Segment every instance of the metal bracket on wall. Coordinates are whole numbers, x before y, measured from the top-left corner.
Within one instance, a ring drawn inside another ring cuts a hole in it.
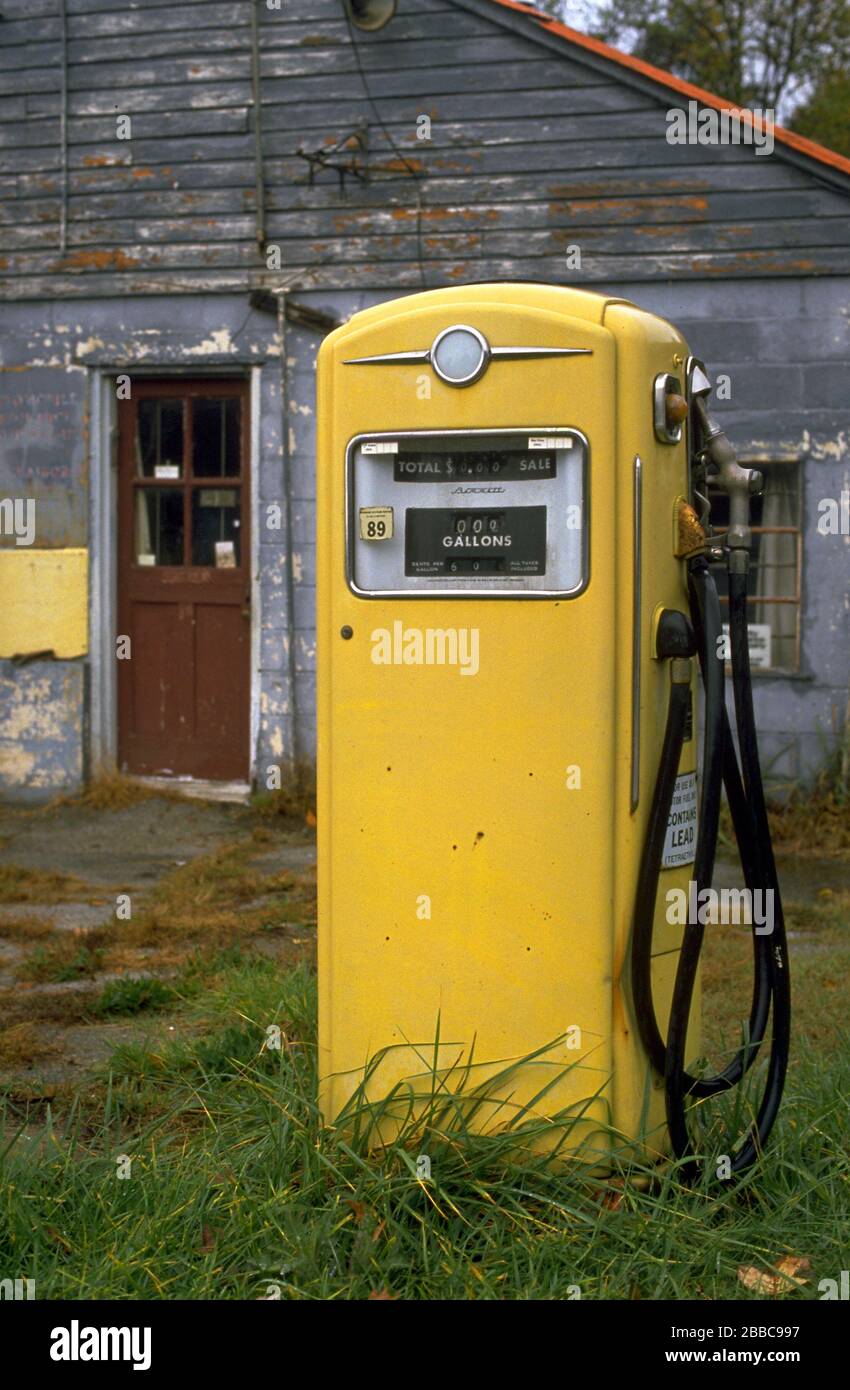
[[[293,300],[287,295],[284,302],[284,313],[287,321],[301,327],[326,335],[341,325],[342,320],[313,306]],[[250,292],[249,301],[252,309],[277,316],[278,308],[276,295],[268,290],[259,288]]]
[[[295,153],[309,164],[308,184],[313,185],[317,173],[328,170],[338,173],[340,187],[344,188],[346,175],[350,175],[364,183],[369,182],[368,152],[369,148],[369,130],[367,122],[358,122],[354,129],[341,136],[335,145],[309,150],[299,147]]]

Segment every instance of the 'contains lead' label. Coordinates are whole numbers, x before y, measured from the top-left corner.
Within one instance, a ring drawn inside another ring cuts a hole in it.
[[[696,773],[682,773],[676,778],[662,856],[662,868],[669,868],[694,863],[697,829],[697,788]]]

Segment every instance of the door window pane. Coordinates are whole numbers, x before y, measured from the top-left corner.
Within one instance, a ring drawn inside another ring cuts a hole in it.
[[[139,401],[137,439],[136,443],[137,471],[139,476],[166,479],[178,479],[182,477],[183,446],[183,400],[146,398]]]
[[[193,476],[198,477],[237,477],[240,472],[240,428],[241,402],[238,397],[195,399],[193,403]]]
[[[192,504],[192,565],[212,566],[220,569],[237,568],[240,564],[240,490],[236,488],[217,488],[200,487],[193,489]]]
[[[135,494],[135,563],[142,566],[183,565],[183,545],[184,515],[182,490],[158,488],[137,488]]]

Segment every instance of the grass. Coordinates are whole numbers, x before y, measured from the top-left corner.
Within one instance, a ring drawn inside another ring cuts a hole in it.
[[[0,1016],[6,1026],[26,1022],[57,1027],[71,1026],[88,1018],[90,1001],[79,992],[47,993],[31,992],[19,989],[0,991]]]
[[[846,1043],[847,1017],[846,982],[850,975],[850,891],[836,894],[827,890],[814,904],[803,904],[791,901],[784,905],[789,941],[793,1013],[793,1048],[804,1038],[831,1059]],[[752,973],[752,945],[749,930],[726,925],[707,929],[701,970],[706,1001],[704,1009],[704,1034],[708,1045],[715,1054],[725,1041],[734,1036],[740,1019],[747,1015]]]
[[[297,820],[312,826],[316,825],[316,766],[313,760],[300,760],[286,771],[286,782],[282,788],[265,791],[258,791],[252,796],[251,805],[256,815],[265,819],[282,817],[287,820]]]
[[[129,968],[151,965],[144,952],[156,951],[157,964],[181,968],[192,955],[199,952],[211,955],[260,935],[277,934],[284,956],[290,947],[292,958],[303,953],[304,940],[297,932],[312,933],[316,919],[316,885],[314,872],[280,872],[264,875],[251,865],[251,854],[265,842],[261,831],[258,842],[241,840],[223,846],[211,854],[199,857],[163,876],[130,921],[115,924],[104,959],[106,967]]]
[[[76,807],[92,810],[121,810],[155,798],[176,801],[183,801],[179,792],[160,787],[152,788],[114,769],[102,769],[91,778],[80,792],[69,795],[65,794],[53,798],[38,810],[42,814],[49,813],[61,807]]]
[[[819,784],[811,794],[795,788],[784,803],[771,806],[770,821],[776,853],[801,858],[811,857],[843,859],[850,859],[850,795],[841,795],[833,788]]]
[[[49,1107],[43,1131],[11,1142],[3,1156],[0,1267],[36,1280],[39,1298],[562,1298],[577,1284],[583,1298],[760,1298],[742,1282],[741,1270],[771,1271],[786,1254],[810,1261],[784,1297],[817,1297],[817,1282],[845,1267],[850,1165],[846,1144],[850,1057],[845,1038],[825,1068],[821,1052],[800,1044],[778,1130],[760,1167],[739,1182],[692,1191],[682,1186],[675,1170],[623,1170],[607,1180],[517,1157],[517,1132],[486,1139],[469,1132],[461,1105],[449,1121],[439,1092],[382,1152],[369,1154],[365,1136],[377,1114],[357,1096],[343,1128],[323,1129],[315,1108],[315,981],[304,965],[282,974],[275,964],[230,953],[197,965],[196,990],[185,1002],[185,1026],[155,1045],[124,1044],[93,1088],[56,1115]],[[29,1118],[18,1100],[8,1103],[7,1125]],[[417,1176],[417,1158],[425,1152],[431,1160],[431,1180]],[[129,1178],[118,1178],[120,1154],[131,1157]]]
[[[19,963],[16,973],[20,979],[34,983],[64,983],[93,977],[101,967],[105,935],[103,931],[65,932],[46,943],[38,945]]]
[[[132,978],[109,981],[91,1008],[92,1014],[97,1017],[113,1015],[134,1015],[144,1011],[173,1006],[177,998],[175,988],[156,978]]]
[[[795,787],[790,790],[786,799],[771,801],[768,812],[774,851],[778,857],[802,859],[834,859],[840,861],[850,859],[850,799],[844,800],[831,791],[808,791]],[[729,807],[724,799],[721,811],[719,834],[720,845],[733,857],[738,853]]]
[[[10,920],[0,921],[0,939],[4,939],[23,943],[36,940],[53,935],[54,931],[54,925],[52,919],[34,914],[29,914],[24,917],[18,917]]]
[[[93,977],[98,972],[182,970],[195,958],[217,958],[220,952],[256,938],[273,939],[281,959],[294,961],[312,948],[316,916],[316,885],[314,871],[261,874],[251,863],[251,855],[264,847],[267,832],[259,826],[248,840],[235,841],[170,871],[148,892],[129,920],[114,919],[103,926],[84,930],[55,930],[47,919],[33,915],[0,924],[0,936],[30,949],[15,967],[18,978],[31,983],[59,983]],[[59,892],[59,886],[51,882],[49,890]]]
[[[841,860],[850,859],[850,721],[848,721],[840,748],[827,758],[812,785],[796,783],[785,789],[785,795],[773,798],[769,811],[772,840],[777,854],[802,858],[831,858]],[[731,836],[731,823],[727,808],[724,802],[726,834]]]
[[[32,1020],[26,1020],[11,1025],[0,1030],[0,1065],[7,1067],[19,1067],[23,1064],[30,1065],[34,1062],[55,1054],[57,1050],[56,1046],[49,1038],[45,1029]]]
[[[825,760],[813,783],[774,784],[767,789],[771,799],[768,809],[772,842],[777,856],[811,859],[850,860],[850,722],[848,722],[841,747]],[[728,853],[736,854],[736,844],[728,804],[724,798],[720,820],[720,843]]]
[[[687,1189],[673,1165],[662,1171],[620,1161],[606,1180],[574,1165],[559,1170],[521,1154],[520,1141],[544,1136],[539,1124],[525,1115],[499,1136],[477,1136],[468,1121],[484,1099],[467,1077],[461,1099],[448,1108],[437,1084],[382,1150],[369,1152],[368,1134],[399,1114],[399,1098],[377,1109],[359,1093],[339,1128],[323,1128],[315,1103],[315,978],[303,958],[315,923],[315,881],[312,873],[259,874],[250,859],[274,838],[271,817],[293,815],[273,800],[261,803],[252,835],[171,871],[133,909],[133,917],[87,933],[53,933],[36,914],[4,925],[4,934],[29,948],[30,980],[84,979],[95,968],[168,970],[168,980],[123,978],[94,989],[49,994],[23,988],[0,993],[0,1065],[27,1073],[0,1092],[0,1268],[8,1276],[36,1278],[38,1298],[563,1299],[577,1285],[583,1298],[764,1298],[759,1281],[788,1257],[806,1262],[780,1291],[784,1299],[818,1298],[817,1282],[845,1269],[850,1210],[850,1157],[847,1150],[850,1055],[844,985],[850,971],[850,893],[823,889],[811,904],[787,903],[795,1013],[793,1061],[780,1120],[762,1164],[739,1180]],[[747,1014],[752,945],[747,931],[718,926],[705,934],[705,1044],[716,1063],[737,1039],[739,1019]],[[150,1016],[146,1040],[121,1043],[87,1084],[38,1081],[40,1063],[54,1077],[57,1031],[73,1023],[111,1023]],[[846,808],[834,792],[806,814],[784,809],[783,850],[808,826],[840,858]],[[751,1093],[701,1109],[704,1152],[717,1152],[726,1125],[744,1126]],[[24,869],[5,884],[0,869],[0,901],[49,902],[58,885],[32,880]],[[432,1178],[417,1176],[417,1159],[429,1157]],[[121,1155],[131,1158],[129,1177],[119,1177]],[[257,954],[273,944],[276,960]]]
[[[153,799],[185,803],[186,797],[178,782],[173,790],[162,783],[152,787],[134,777],[123,774],[115,768],[104,767],[94,773],[79,792],[57,795],[38,808],[35,813],[42,815],[67,807],[98,811],[122,810]],[[282,819],[315,825],[316,797],[316,769],[314,760],[303,759],[284,770],[284,785],[280,788],[255,792],[251,798],[252,809],[261,820]]]
[[[0,865],[0,903],[17,903],[28,902],[44,904],[55,904],[88,895],[91,890],[83,881],[73,875],[54,871],[37,869],[13,864]]]

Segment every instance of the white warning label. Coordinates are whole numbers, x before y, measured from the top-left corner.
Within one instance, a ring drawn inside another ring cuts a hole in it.
[[[696,773],[683,773],[676,778],[662,856],[661,867],[666,868],[690,864],[694,861],[697,829],[697,790]]]
[[[573,437],[565,436],[535,436],[528,439],[528,448],[531,450],[539,449],[548,451],[554,449],[565,449],[572,448],[573,444]]]

